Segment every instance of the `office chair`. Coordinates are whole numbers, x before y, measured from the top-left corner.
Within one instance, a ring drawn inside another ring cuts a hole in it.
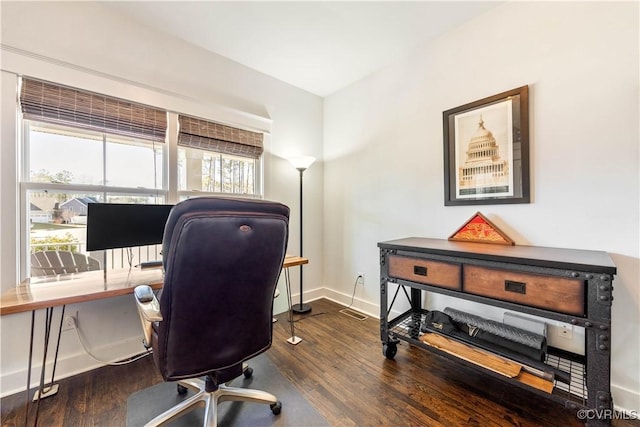
[[[178,381],[178,392],[186,391],[185,387],[195,390],[196,394],[153,419],[146,425],[159,425],[172,420],[198,405],[205,405],[204,426],[217,425],[217,402],[237,400],[269,404],[274,415],[280,414],[281,404],[272,394],[263,391],[230,387],[224,384],[244,373],[246,378],[252,374],[244,362],[267,350],[272,343],[272,313],[274,293],[285,255],[288,239],[289,208],[279,203],[254,200],[239,200],[201,196],[178,203],[171,211],[165,227],[163,242],[164,283],[158,300],[148,286],[137,286],[134,293],[144,329],[146,345],[152,347],[154,361],[165,381]]]

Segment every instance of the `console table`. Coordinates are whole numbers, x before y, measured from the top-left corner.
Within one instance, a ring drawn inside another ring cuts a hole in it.
[[[380,332],[384,356],[394,358],[400,340],[438,353],[561,403],[570,410],[593,410],[595,414],[610,413],[613,408],[610,386],[612,281],[617,269],[606,252],[525,246],[510,246],[480,243],[472,243],[414,237],[378,243],[380,254]],[[585,355],[575,354],[549,347],[545,363],[571,373],[570,385],[559,381],[553,381],[553,391],[548,393],[483,368],[426,344],[419,340],[421,322],[428,311],[422,308],[422,291],[443,294],[570,324],[585,330]],[[388,318],[401,289],[410,304],[409,310],[392,319]],[[608,425],[610,420],[595,416],[588,421],[588,425]],[[391,284],[398,284],[394,296],[390,295]]]

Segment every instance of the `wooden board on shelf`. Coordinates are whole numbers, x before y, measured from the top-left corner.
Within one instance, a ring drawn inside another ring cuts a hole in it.
[[[529,386],[545,392],[551,394],[553,390],[554,386],[553,381],[548,380],[522,370],[516,379],[520,382]]]
[[[436,333],[425,333],[420,338],[421,341],[442,351],[479,366],[510,378],[515,378],[521,373],[522,367],[521,365],[508,359],[501,357],[491,353],[465,344],[448,338]]]
[[[422,342],[437,349],[474,364],[520,382],[529,386],[550,394],[554,387],[553,381],[542,378],[526,371],[521,364],[489,352],[448,338],[437,333],[425,333],[419,338]]]

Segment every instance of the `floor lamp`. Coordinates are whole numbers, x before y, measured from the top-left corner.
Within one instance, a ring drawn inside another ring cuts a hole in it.
[[[303,256],[303,172],[312,165],[316,158],[309,156],[300,156],[298,157],[293,157],[289,159],[290,163],[299,171],[300,182],[299,187],[300,196],[299,194],[300,205],[299,209],[300,213],[300,256]],[[299,304],[294,304],[292,308],[292,312],[299,314],[307,313],[311,311],[311,307],[307,304],[303,304],[303,267],[301,264],[300,269],[300,300]]]

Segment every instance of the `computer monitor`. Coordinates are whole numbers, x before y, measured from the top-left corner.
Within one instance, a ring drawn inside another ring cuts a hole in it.
[[[164,228],[170,211],[173,205],[126,204],[111,203],[89,203],[87,217],[87,250],[91,251],[158,244],[162,243]]]

